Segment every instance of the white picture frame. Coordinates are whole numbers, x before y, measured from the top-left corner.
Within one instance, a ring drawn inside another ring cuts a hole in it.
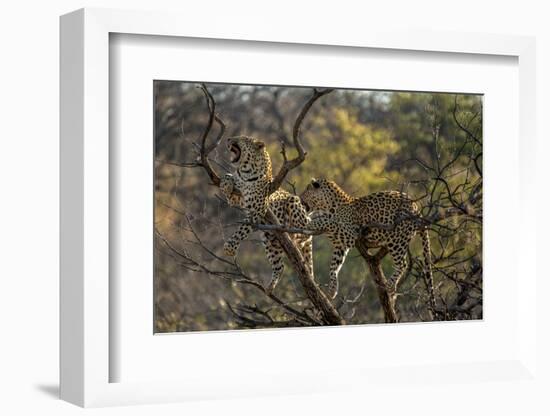
[[[109,157],[109,35],[116,33],[162,36],[271,42],[285,44],[330,45],[338,47],[374,48],[460,54],[504,55],[518,58],[519,69],[520,207],[521,220],[518,232],[519,244],[519,259],[526,268],[517,293],[517,319],[519,326],[517,353],[497,362],[486,361],[457,365],[451,362],[435,365],[420,365],[414,371],[415,376],[407,378],[399,369],[370,368],[367,373],[346,368],[331,370],[333,382],[313,383],[304,388],[303,378],[292,382],[284,374],[272,375],[274,384],[285,379],[287,393],[330,391],[380,382],[401,377],[405,384],[438,381],[438,373],[446,371],[453,373],[453,377],[466,380],[466,374],[477,373],[519,381],[536,377],[536,322],[525,318],[536,315],[535,291],[536,279],[534,252],[526,243],[535,241],[536,218],[528,209],[533,185],[529,178],[535,166],[535,42],[533,38],[516,36],[458,33],[438,33],[408,30],[404,32],[355,29],[328,34],[321,28],[303,31],[298,28],[287,28],[283,33],[278,26],[267,24],[238,33],[234,23],[221,20],[207,27],[199,21],[175,14],[99,9],[83,9],[61,17],[61,335],[60,343],[61,375],[61,398],[81,406],[98,406],[176,401],[204,398],[270,394],[266,386],[253,380],[228,386],[206,378],[177,381],[135,382],[110,382],[109,364],[116,358],[109,347],[110,268],[109,253],[109,173],[111,161]],[[354,381],[349,384],[341,384],[342,376]],[[319,374],[309,374],[311,380],[318,380]]]

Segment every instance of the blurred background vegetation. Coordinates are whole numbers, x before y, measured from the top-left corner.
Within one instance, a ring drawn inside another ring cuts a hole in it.
[[[307,154],[305,162],[287,176],[286,190],[300,194],[313,176],[332,179],[353,195],[362,196],[375,191],[397,189],[405,191],[422,206],[424,216],[462,200],[465,207],[474,185],[481,189],[482,96],[478,95],[406,92],[335,90],[315,104],[302,125],[302,138]],[[154,81],[155,105],[155,227],[174,247],[199,258],[207,264],[220,264],[211,253],[221,256],[224,238],[232,233],[236,222],[244,218],[242,212],[227,205],[202,169],[185,168],[186,164],[194,162],[193,142],[201,135],[209,117],[204,98],[196,83]],[[243,302],[269,311],[271,317],[278,318],[285,311],[270,307],[269,299],[253,287],[236,283],[230,279],[183,264],[165,245],[157,241],[155,255],[155,319],[157,332],[236,329],[245,327],[232,313],[230,306]],[[248,134],[266,141],[276,172],[282,163],[281,142],[285,143],[289,157],[294,156],[291,135],[295,117],[311,93],[311,88],[206,84],[217,103],[217,110],[227,126],[225,137]],[[436,292],[441,306],[459,305],[450,319],[480,319],[482,315],[482,222],[452,216],[439,230],[453,230],[445,233],[434,228],[431,234]],[[350,324],[385,322],[372,279],[364,261],[354,249],[348,257],[340,274],[340,310]],[[427,294],[422,278],[420,242],[415,238],[411,247],[412,267],[401,288],[397,302],[401,322],[428,320],[426,305]],[[269,281],[271,270],[260,241],[260,235],[257,231],[240,248],[237,261],[250,277],[263,284]],[[288,263],[285,274],[276,289],[276,295],[299,308],[304,306],[303,292]],[[322,284],[327,282],[331,249],[324,236],[314,238],[315,278]],[[224,142],[213,153],[214,167],[221,173],[230,169]],[[434,179],[434,169],[444,169],[446,184]],[[385,258],[384,269],[391,275],[391,262]],[[481,200],[480,195],[476,200],[479,219]],[[478,148],[470,139],[473,134],[479,142]],[[213,253],[205,252],[198,240]],[[441,201],[441,207],[435,206],[434,200]]]

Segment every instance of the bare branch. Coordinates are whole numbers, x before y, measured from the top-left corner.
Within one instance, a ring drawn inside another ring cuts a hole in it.
[[[286,150],[282,147],[282,152],[284,159],[284,163],[271,184],[270,189],[270,193],[272,193],[279,189],[284,181],[287,174],[293,169],[300,165],[305,159],[306,153],[300,138],[301,124],[314,103],[323,96],[328,94],[334,90],[332,89],[322,89],[322,90],[315,88],[313,94],[304,105],[296,119],[293,130],[293,144],[298,152],[298,156],[290,160],[286,159]]]
[[[212,127],[214,120],[221,120],[215,116],[215,108],[216,106],[215,101],[204,83],[201,85],[201,89],[206,99],[209,110],[209,116],[207,124],[200,138],[200,154],[199,156],[200,164],[206,172],[214,185],[219,186],[220,182],[220,178],[213,169],[208,158],[208,154],[218,145],[225,130],[225,125],[220,122],[221,132],[213,146],[206,147],[206,140]]]
[[[220,127],[218,135],[215,140],[211,145],[207,147],[205,151],[207,157],[219,144],[220,144],[226,129],[226,126],[222,119],[220,118],[218,114],[214,114],[214,119],[216,122]]]
[[[460,123],[457,116],[458,106],[458,97],[459,96],[455,95],[455,99],[453,111],[453,118],[456,124],[462,131],[466,133],[468,137],[474,141],[479,145],[481,145],[481,141],[477,138],[477,136],[472,133],[467,127]],[[477,113],[476,116],[477,118]]]
[[[202,272],[209,275],[229,280],[236,283],[254,287],[260,291],[280,307],[293,316],[298,321],[308,325],[319,325],[322,324],[305,313],[294,308],[273,294],[268,294],[265,289],[261,284],[245,274],[236,264],[233,264],[235,270],[216,270],[207,266],[202,262],[192,257],[187,251],[178,249],[165,237],[159,231],[155,229],[155,234],[172,253],[186,262],[182,264],[179,261],[178,264],[196,272]],[[213,255],[210,249],[201,242],[197,244],[209,254]],[[229,262],[214,255],[214,257],[223,263]]]

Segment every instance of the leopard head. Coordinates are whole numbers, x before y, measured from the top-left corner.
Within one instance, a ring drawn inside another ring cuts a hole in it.
[[[260,140],[251,137],[243,136],[232,137],[227,139],[227,145],[230,155],[230,162],[237,166],[237,173],[242,180],[249,182],[256,181],[260,179],[272,180],[272,168],[270,156],[265,147],[265,143]]]
[[[332,214],[342,205],[350,202],[353,199],[341,189],[335,182],[325,179],[312,179],[304,191],[300,196],[301,201],[308,212],[319,211]]]

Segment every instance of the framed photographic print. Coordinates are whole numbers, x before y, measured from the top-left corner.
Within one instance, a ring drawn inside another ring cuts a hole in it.
[[[531,255],[533,216],[527,215],[529,176],[534,161],[529,145],[534,139],[534,41],[530,38],[473,34],[443,34],[344,31],[329,38],[320,29],[304,34],[296,29],[282,33],[270,25],[236,35],[227,23],[209,29],[171,14],[86,9],[61,17],[61,397],[82,406],[147,403],[226,397],[381,389],[397,378],[402,389],[421,383],[521,381],[531,378],[534,370],[535,324],[523,318],[534,313],[532,286],[537,273],[518,273],[534,265]],[[510,215],[519,218],[520,226],[503,228]]]

